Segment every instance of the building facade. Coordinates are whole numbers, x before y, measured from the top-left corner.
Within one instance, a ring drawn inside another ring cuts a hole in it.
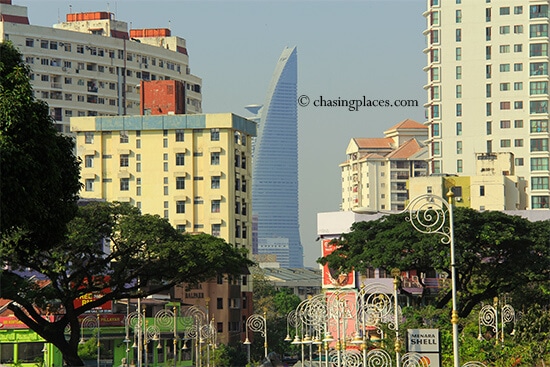
[[[207,233],[224,239],[235,246],[247,248],[251,252],[252,235],[251,190],[250,139],[257,134],[255,123],[230,113],[220,114],[126,116],[122,117],[84,117],[71,119],[71,130],[76,136],[77,153],[83,163],[81,175],[83,185],[82,198],[127,202],[141,209],[143,213],[157,214],[169,220],[171,224],[181,231]],[[242,321],[249,309],[251,287],[250,276],[246,275],[239,279],[216,279],[211,282],[192,286],[177,287],[171,297],[187,304],[199,305],[208,308],[216,321],[220,343],[235,343],[241,340]]]
[[[185,39],[171,35],[170,29],[128,29],[128,23],[114,19],[114,14],[107,12],[74,13],[66,15],[66,21],[50,27],[30,25],[26,7],[14,5],[11,0],[0,0],[0,40],[10,40],[20,51],[31,70],[30,77],[35,96],[49,104],[52,117],[56,120],[58,130],[68,134],[70,117],[87,116],[106,116],[140,114],[140,81],[155,80],[177,80],[184,84],[185,113],[190,114],[202,112],[201,79],[191,73]]]
[[[298,210],[298,140],[297,117],[297,54],[296,47],[284,49],[275,68],[271,82],[269,86],[266,99],[260,112],[260,121],[258,135],[255,144],[253,164],[254,165],[253,206],[254,213],[258,218],[258,243],[260,244],[270,238],[288,238],[289,244],[289,267],[303,268],[303,248],[300,240]]]
[[[408,197],[407,182],[409,178],[427,176],[427,165],[425,161],[427,154],[427,149],[423,143],[428,137],[427,127],[415,121],[407,119],[397,124],[384,132],[385,138],[352,138],[346,150],[347,160],[340,165],[342,176],[342,200],[341,209],[345,211],[360,207],[367,207],[373,210],[404,210]]]
[[[549,1],[523,0],[506,0],[492,1],[466,0],[458,1],[428,0],[426,13],[427,27],[425,31],[427,46],[424,51],[427,56],[427,83],[428,101],[425,107],[430,131],[429,155],[430,173],[475,175],[476,163],[480,153],[509,153],[513,155],[513,170],[518,177],[526,180],[527,209],[546,209],[550,207],[549,164],[548,95],[548,39]],[[503,175],[513,175],[512,171],[504,171]]]

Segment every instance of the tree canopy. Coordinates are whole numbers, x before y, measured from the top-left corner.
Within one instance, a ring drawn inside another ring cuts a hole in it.
[[[193,235],[180,233],[166,220],[154,215],[142,215],[137,208],[121,203],[93,202],[79,208],[77,202],[80,187],[79,178],[80,163],[73,153],[74,143],[72,139],[56,132],[47,104],[34,98],[27,66],[23,64],[21,55],[10,42],[0,43],[0,211],[1,244],[0,297],[11,301],[7,307],[31,329],[60,350],[67,365],[82,366],[77,350],[80,334],[80,325],[78,316],[109,301],[151,295],[170,288],[179,283],[195,283],[213,278],[220,274],[240,275],[252,263],[247,257],[245,249],[239,249],[218,238],[204,234]],[[83,304],[75,303],[78,298],[89,294],[97,296],[91,301]],[[66,339],[65,330],[70,325],[70,336]]]
[[[246,257],[246,250],[238,249],[221,239],[204,234],[191,235],[179,232],[166,220],[156,215],[142,215],[137,208],[121,203],[94,202],[80,208],[77,217],[69,223],[69,232],[65,240],[48,250],[36,251],[33,255],[18,263],[22,267],[27,267],[45,276],[48,282],[41,284],[30,281],[16,271],[4,271],[1,278],[2,297],[15,301],[8,306],[18,318],[45,339],[52,343],[63,353],[65,361],[71,365],[77,365],[81,362],[76,354],[80,327],[78,316],[109,301],[151,295],[170,288],[182,282],[192,283],[204,281],[215,277],[219,274],[240,275],[244,268],[252,264]],[[87,294],[99,295],[90,302],[80,305],[75,304],[75,300]],[[54,322],[43,318],[45,311],[56,316]],[[70,339],[66,340],[64,333],[66,325],[70,325]],[[4,258],[4,251],[0,250]]]
[[[456,283],[459,296],[458,312],[460,317],[466,317],[477,304],[485,300],[490,300],[502,293],[511,292],[529,283],[544,282],[548,280],[550,265],[550,221],[532,222],[518,216],[512,216],[496,211],[479,212],[471,209],[457,208],[454,211],[454,238],[457,275]],[[339,249],[318,261],[336,269],[348,270],[353,269],[362,272],[371,267],[386,269],[398,268],[404,271],[417,269],[418,273],[432,274],[436,271],[451,276],[450,255],[450,246],[441,242],[442,235],[419,233],[406,219],[408,214],[388,215],[374,221],[353,223],[351,232],[344,234],[338,239]],[[447,289],[442,292],[437,305],[438,309],[443,307],[451,300],[451,290]],[[419,279],[423,287],[427,286]]]
[[[22,55],[8,42],[0,43],[0,174],[0,209],[1,247],[10,249],[17,258],[27,257],[34,248],[46,249],[57,244],[66,232],[66,223],[76,214],[76,203],[80,189],[79,176],[79,162],[73,152],[74,143],[72,139],[57,133],[47,104],[34,98],[29,78],[29,69],[22,61]]]

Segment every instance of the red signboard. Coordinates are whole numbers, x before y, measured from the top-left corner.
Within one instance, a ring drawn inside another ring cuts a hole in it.
[[[354,270],[348,273],[343,273],[335,269],[330,269],[327,263],[323,267],[323,271],[322,280],[323,278],[322,287],[325,288],[355,288],[356,278]],[[322,256],[324,257],[330,254],[336,250],[338,246],[337,243],[331,244],[331,239],[322,239]]]
[[[98,292],[88,293],[74,300],[73,304],[76,309],[90,302],[100,298],[104,295],[110,293],[110,288],[106,288]],[[112,311],[112,301],[107,301],[107,302],[99,306],[92,309],[93,310]],[[105,281],[109,280],[109,276],[105,276]]]
[[[0,330],[5,329],[28,329],[28,326],[14,316],[12,315],[10,316],[4,316],[0,317]],[[55,321],[54,320],[54,316],[45,316],[47,317],[43,317],[51,322]]]

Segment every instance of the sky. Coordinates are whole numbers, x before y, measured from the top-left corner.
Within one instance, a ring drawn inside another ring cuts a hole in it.
[[[85,1],[13,0],[13,4],[28,7],[31,25],[50,26],[65,19],[65,14],[71,12],[108,11],[115,13],[116,20],[126,21],[131,28],[171,28],[172,34],[186,39],[192,73],[203,79],[203,113],[232,112],[247,117],[251,116],[243,106],[263,103],[277,60],[285,47],[298,46],[298,96],[307,95],[310,101],[308,106],[298,108],[300,230],[306,267],[317,267],[316,261],[321,255],[320,243],[316,242],[317,232],[317,213],[339,211],[341,201],[341,176],[339,164],[346,160],[345,151],[350,139],[357,137],[382,137],[385,130],[408,118],[424,123],[424,112],[426,75],[422,69],[426,64],[424,31],[426,22],[422,14],[426,9],[426,0],[293,0],[277,1],[259,0],[237,1],[135,0]],[[418,107],[362,107],[355,111],[342,107],[313,107],[314,100],[363,99],[399,100],[418,100]]]

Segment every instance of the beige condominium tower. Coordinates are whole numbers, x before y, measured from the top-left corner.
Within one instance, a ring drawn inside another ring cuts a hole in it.
[[[525,180],[527,198],[526,209],[548,209],[550,201],[549,172],[548,91],[548,49],[549,1],[531,0],[428,0],[425,15],[427,22],[425,33],[427,42],[424,52],[427,56],[427,83],[428,101],[426,105],[427,123],[429,127],[429,173],[468,175],[485,174],[476,171],[477,160],[496,160],[498,155],[506,153],[510,154],[509,164],[493,175],[518,176],[520,180]]]
[[[20,51],[31,70],[31,81],[36,97],[48,103],[53,118],[59,131],[66,133],[70,132],[69,123],[70,117],[89,116],[110,116],[140,113],[140,81],[159,80],[176,80],[185,84],[185,114],[202,113],[201,79],[191,73],[185,39],[172,35],[168,28],[143,29],[128,29],[128,23],[116,19],[113,13],[102,11],[66,14],[66,21],[47,27],[30,24],[26,7],[16,5],[10,0],[0,0],[0,40],[10,40]]]

